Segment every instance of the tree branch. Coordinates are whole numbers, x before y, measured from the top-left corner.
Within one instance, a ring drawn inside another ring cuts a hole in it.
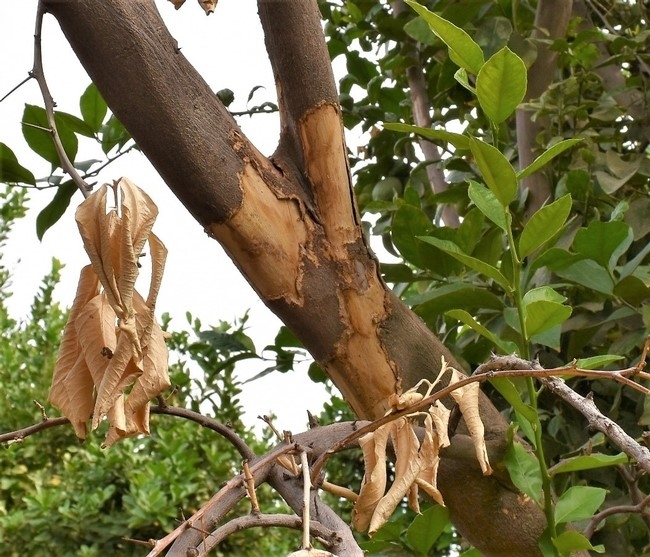
[[[573,0],[539,0],[535,20],[535,29],[531,35],[532,39],[554,39],[565,35],[570,19]],[[527,167],[539,154],[541,148],[536,137],[547,128],[546,118],[539,118],[534,122],[529,111],[524,107],[518,109],[516,113],[517,144],[520,169]],[[537,50],[537,58],[528,71],[528,87],[524,102],[539,97],[548,87],[555,77],[557,53],[551,51],[546,43],[541,40],[536,42]],[[522,179],[522,187],[528,190],[527,215],[530,216],[542,207],[552,196],[552,186],[547,176],[540,171]]]
[[[427,128],[431,127],[430,107],[428,97],[423,66],[415,63],[407,69],[407,78],[412,107],[413,121],[416,126]],[[425,160],[431,163],[426,166],[426,171],[432,191],[437,194],[449,189],[443,173],[438,164],[441,160],[441,153],[437,145],[423,138],[419,138],[418,143],[423,153]],[[442,219],[445,225],[452,228],[457,228],[460,223],[458,214],[454,206],[445,204],[442,209]],[[391,4],[395,18],[408,9],[402,0],[396,0]],[[415,41],[407,39],[414,61],[418,59],[418,55]]]
[[[61,166],[70,176],[73,181],[84,197],[88,197],[90,193],[91,189],[79,174],[70,160],[66,153],[57,130],[55,119],[54,110],[55,105],[45,78],[43,68],[41,41],[43,17],[45,12],[43,1],[39,0],[37,9],[35,26],[34,43],[34,59],[33,68],[30,75],[35,78],[39,86],[44,101],[47,120],[50,128],[49,131],[52,137],[56,151],[60,161]]]

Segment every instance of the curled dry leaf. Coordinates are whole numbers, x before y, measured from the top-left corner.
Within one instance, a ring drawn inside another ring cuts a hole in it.
[[[169,0],[174,6],[176,10],[180,9],[180,8],[185,2],[185,0]]]
[[[440,448],[450,445],[448,430],[450,411],[439,401],[435,401],[424,415],[424,438],[419,442],[413,426],[422,414],[416,413],[398,418],[361,437],[359,441],[364,457],[364,479],[353,512],[353,526],[360,531],[367,530],[372,535],[386,522],[405,496],[414,512],[419,512],[419,488],[439,504],[444,505],[442,495],[437,487],[437,474],[440,461]],[[477,457],[484,475],[492,472],[488,459],[484,436],[484,428],[478,411],[479,383],[473,383],[453,390],[451,395],[458,405],[466,423],[475,447]],[[424,395],[418,392],[419,385],[400,395],[393,394],[389,399],[391,411],[404,409],[421,401]],[[389,436],[395,453],[395,479],[387,492],[386,455]],[[448,366],[443,358],[441,371],[434,383],[422,382],[429,385],[427,396],[445,373],[451,373],[449,381],[451,386],[462,378],[460,372]]]
[[[155,204],[145,193],[127,179],[123,178],[112,186],[103,187],[87,198],[77,209],[76,220],[91,264],[82,270],[77,292],[63,336],[54,372],[49,399],[71,422],[78,437],[85,438],[87,421],[93,416],[92,427],[96,429],[104,415],[109,419],[109,430],[104,445],[108,446],[121,438],[149,432],[149,401],[168,387],[167,352],[163,333],[154,317],[155,304],[162,278],[167,251],[163,244],[151,231],[157,212]],[[139,259],[148,241],[152,270],[148,295],[145,300],[134,288],[139,271]],[[106,212],[108,191],[114,194],[115,207]]]
[[[479,383],[475,382],[458,388],[451,392],[451,396],[458,405],[467,427],[470,434],[481,469],[484,475],[488,475],[492,473],[492,469],[489,463],[487,449],[484,437],[484,426],[480,417],[479,408]],[[447,371],[451,372],[450,384],[458,382],[462,377],[461,373],[452,367],[448,366],[443,357],[441,374]]]
[[[198,0],[199,3],[207,15],[208,15],[214,12],[216,8],[218,0]]]

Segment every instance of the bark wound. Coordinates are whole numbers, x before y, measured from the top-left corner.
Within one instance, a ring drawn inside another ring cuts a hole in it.
[[[350,178],[342,124],[338,105],[324,102],[305,114],[298,125],[306,171],[314,193],[314,200],[324,235],[324,248],[339,270],[338,292],[340,317],[346,331],[336,344],[334,356],[325,366],[334,383],[340,387],[345,398],[359,416],[374,418],[382,416],[387,408],[387,398],[399,388],[399,376],[383,345],[380,333],[381,324],[389,317],[385,286],[379,276],[376,262],[367,249],[357,214]]]
[[[242,203],[227,222],[222,224],[211,224],[207,229],[223,246],[264,299],[271,300],[282,299],[289,303],[299,306],[303,303],[300,287],[301,276],[301,252],[307,242],[308,236],[308,226],[296,201],[289,199],[279,199],[266,183],[251,163],[245,162],[243,169],[239,176],[239,182],[242,193]]]

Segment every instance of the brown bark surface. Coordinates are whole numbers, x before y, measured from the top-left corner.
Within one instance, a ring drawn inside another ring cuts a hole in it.
[[[182,55],[164,25],[153,2],[128,0],[51,2],[45,4],[58,21],[69,42],[116,116],[122,121],[166,183],[202,227],[223,246],[265,303],[291,328],[333,380],[359,418],[372,419],[384,415],[389,395],[439,371],[442,355],[453,364],[452,354],[392,292],[381,279],[379,266],[364,237],[353,193],[336,90],[315,0],[259,1],[259,11],[277,84],[281,119],[281,135],[275,156],[266,158],[249,142],[214,93]],[[441,469],[439,484],[459,530],[486,555],[535,555],[544,520],[536,506],[509,488],[507,481],[482,476],[474,457],[464,450],[462,429],[454,438]],[[498,464],[498,452],[503,449],[505,422],[485,397],[481,405],[488,438],[497,449],[492,462]],[[516,554],[510,549],[517,538]]]

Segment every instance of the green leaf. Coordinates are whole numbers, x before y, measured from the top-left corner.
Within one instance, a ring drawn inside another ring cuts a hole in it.
[[[540,169],[557,156],[566,150],[572,147],[583,140],[578,138],[579,139],[568,139],[560,141],[547,149],[528,166],[524,169],[517,173],[517,177],[520,179],[527,177]]]
[[[524,62],[514,53],[508,47],[504,47],[488,59],[481,68],[477,76],[476,83],[477,98],[481,107],[490,121],[496,124],[500,124],[512,115],[525,96],[527,85],[527,71]]]
[[[525,309],[525,317],[527,333],[529,338],[535,335],[548,330],[566,321],[570,316],[572,311],[571,307],[562,304],[567,299],[548,286],[543,286],[529,291],[523,296],[523,301]]]
[[[607,493],[606,489],[588,486],[575,486],[570,488],[561,495],[557,502],[555,509],[555,520],[557,524],[581,520],[589,518],[597,511],[604,501]]]
[[[415,517],[409,526],[406,532],[406,540],[412,548],[422,555],[428,555],[430,550],[448,525],[449,525],[449,512],[447,508],[440,505],[433,505],[421,514]]]
[[[513,382],[513,381],[508,378],[495,378],[490,380],[490,382],[507,402],[512,407],[531,424],[535,423],[537,420],[537,411],[529,405],[523,402],[519,391]]]
[[[87,137],[94,138],[96,132],[85,121],[74,115],[64,112],[56,111],[57,127],[58,128],[60,122],[64,122],[67,128],[74,132],[78,133]]]
[[[65,212],[69,205],[72,197],[77,190],[77,188],[73,181],[69,180],[59,185],[53,198],[47,206],[41,210],[36,219],[36,231],[38,239],[42,240],[45,232],[57,222]]]
[[[514,169],[506,157],[497,149],[489,144],[470,136],[469,141],[470,148],[484,181],[502,205],[506,207],[514,200],[517,194],[517,181],[516,174]]]
[[[459,68],[454,75],[454,79],[462,86],[475,96],[476,96],[476,90],[469,81],[469,77],[467,71],[463,68]]]
[[[541,504],[542,500],[542,482],[541,473],[537,459],[530,453],[518,442],[513,440],[506,452],[504,462],[509,473],[511,480],[518,489],[533,499],[536,503]]]
[[[34,105],[26,104],[23,114],[22,121],[22,129],[24,138],[31,149],[40,156],[49,162],[56,168],[60,167],[60,160],[55,147],[53,138],[47,118],[46,112],[44,108]],[[68,157],[72,162],[75,159],[78,146],[78,141],[76,136],[65,123],[55,114],[55,122],[60,140]]]
[[[414,133],[433,142],[447,142],[451,144],[457,149],[469,149],[469,141],[468,137],[461,134],[445,131],[447,130],[438,130],[400,123],[384,123],[383,126],[387,130],[410,133]]]
[[[433,32],[446,44],[449,49],[450,58],[458,65],[468,71],[474,74],[478,74],[484,62],[484,58],[483,53],[480,47],[465,31],[436,14],[430,11],[413,0],[405,0],[405,2],[421,16],[428,24]]]
[[[518,351],[516,344],[510,341],[503,340],[494,334],[485,327],[476,321],[467,311],[459,309],[452,309],[444,314],[452,319],[456,319],[468,326],[489,340],[505,354],[511,354]]]
[[[571,195],[567,194],[554,202],[543,207],[534,214],[525,225],[519,240],[519,255],[522,259],[527,256],[559,232],[564,225],[572,207]]]
[[[593,546],[587,538],[579,532],[571,530],[567,530],[561,534],[556,538],[552,540],[556,548],[560,551],[562,555],[569,555],[580,550],[585,550],[594,551],[598,553],[604,553],[605,549],[603,545]]]
[[[507,218],[504,208],[491,190],[479,183],[473,180],[469,180],[468,196],[471,200],[482,213],[496,224],[500,228],[505,232],[507,231]]]
[[[618,259],[627,249],[633,241],[633,233],[629,225],[621,221],[605,222],[595,221],[590,223],[588,227],[580,229],[576,234],[573,245],[575,251],[586,258],[594,260],[606,269],[612,270]]]
[[[587,470],[612,466],[629,462],[629,459],[625,453],[620,453],[616,455],[595,454],[593,453],[589,455],[583,455],[569,458],[561,461],[550,469],[550,473],[554,475],[556,474]]]
[[[19,164],[17,158],[12,150],[5,143],[0,143],[0,182],[8,184],[13,183],[23,183],[35,185],[35,177],[31,171]]]
[[[576,361],[576,367],[583,369],[596,369],[617,361],[623,360],[625,356],[618,355],[607,354],[580,359]]]
[[[454,243],[447,240],[443,240],[429,236],[418,236],[419,239],[447,253],[468,267],[477,271],[492,279],[500,285],[507,291],[510,292],[510,284],[503,274],[496,268],[480,260],[470,256],[465,253]]]
[[[121,149],[131,137],[129,133],[120,121],[113,115],[112,115],[105,124],[101,126],[100,130],[103,153],[107,154],[116,146]]]
[[[588,259],[579,260],[568,266],[555,271],[557,275],[571,281],[601,293],[612,295],[614,284],[612,277],[604,267],[592,260]]]
[[[438,40],[436,35],[432,31],[430,27],[422,17],[415,17],[404,25],[404,32],[412,38],[421,43],[427,45],[434,45]]]

